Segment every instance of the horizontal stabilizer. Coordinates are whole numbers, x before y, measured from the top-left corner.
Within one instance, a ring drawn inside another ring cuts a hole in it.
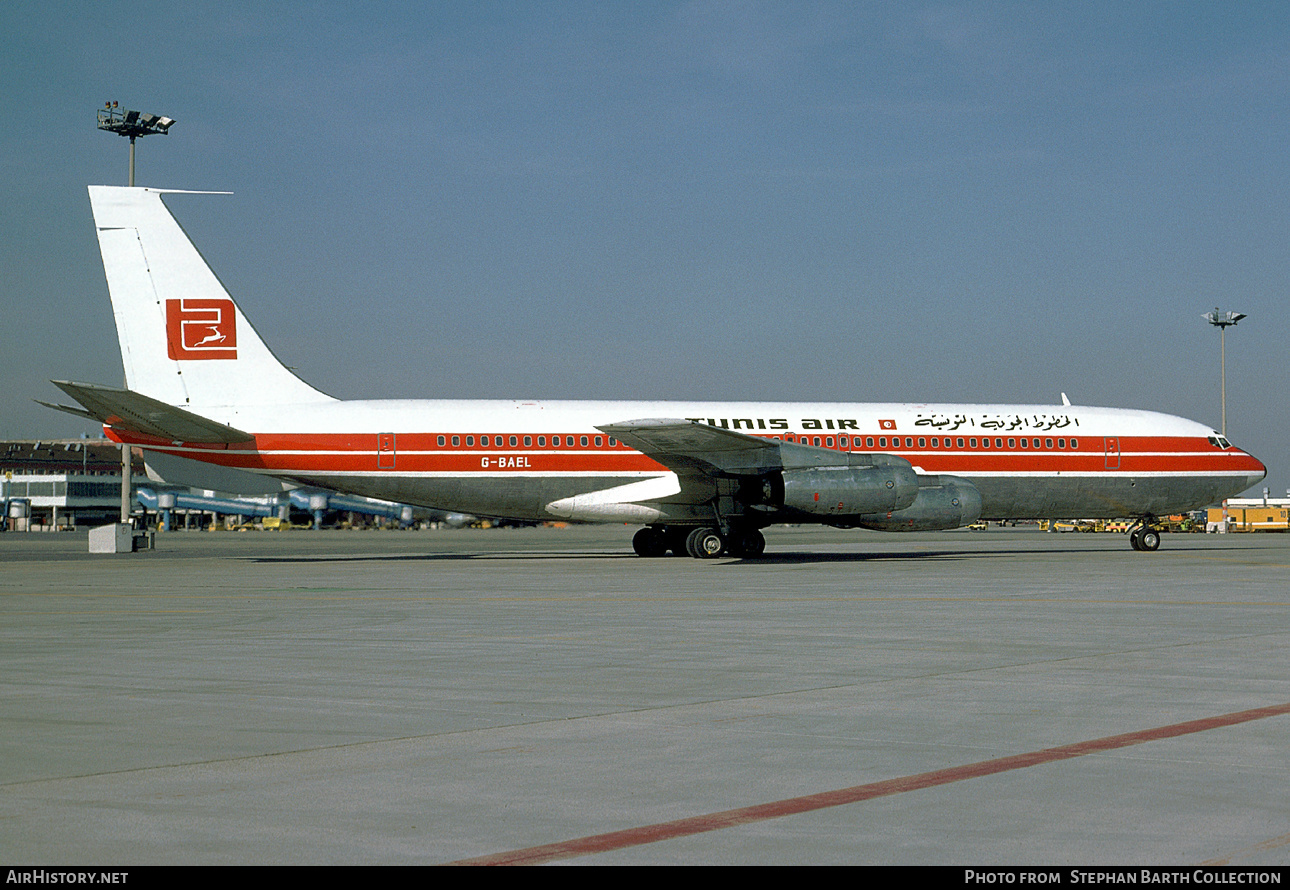
[[[37,399],[32,401],[35,401],[45,407],[60,411],[77,416],[93,420],[97,420],[97,418],[86,410],[72,406],[60,405]]]
[[[177,442],[209,444],[230,444],[250,441],[254,437],[242,431],[126,389],[65,381],[51,381],[83,406],[84,412],[65,406],[47,405],[54,408],[89,417],[114,428]]]

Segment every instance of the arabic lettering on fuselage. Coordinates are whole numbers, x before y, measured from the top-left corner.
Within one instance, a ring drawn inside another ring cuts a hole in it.
[[[929,427],[943,431],[954,431],[965,427],[996,431],[1032,430],[1039,431],[1047,431],[1079,426],[1078,418],[1067,414],[997,414],[989,415],[945,414],[935,413],[930,415],[918,414],[915,423],[915,427]]]
[[[1039,432],[1064,429],[1079,426],[1078,418],[1068,414],[949,414],[935,413],[929,414],[917,414],[914,427],[931,427],[933,431],[946,432],[968,429],[1001,432],[1023,430]],[[798,421],[796,428],[787,418],[686,418],[690,421],[724,429],[756,431],[762,430],[774,432],[790,430],[856,432],[864,431],[873,427],[872,422],[843,418],[804,418]],[[898,427],[898,420],[889,419],[877,421],[878,431],[895,431]]]

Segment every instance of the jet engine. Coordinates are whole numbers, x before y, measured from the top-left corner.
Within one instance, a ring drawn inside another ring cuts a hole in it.
[[[974,485],[965,479],[948,475],[918,477],[919,486],[916,498],[911,505],[901,509],[859,517],[855,524],[866,529],[886,531],[923,531],[952,529],[971,524],[980,517],[982,509],[981,495]]]
[[[851,516],[900,510],[914,504],[919,492],[917,475],[907,463],[899,464],[893,462],[887,465],[859,466],[787,468],[767,478],[763,491],[766,501],[789,511],[818,516]]]

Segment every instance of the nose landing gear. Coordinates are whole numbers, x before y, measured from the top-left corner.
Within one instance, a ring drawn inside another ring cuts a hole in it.
[[[1161,541],[1160,532],[1151,526],[1152,517],[1147,517],[1140,520],[1129,532],[1130,542],[1132,549],[1143,552],[1153,552],[1159,549]]]

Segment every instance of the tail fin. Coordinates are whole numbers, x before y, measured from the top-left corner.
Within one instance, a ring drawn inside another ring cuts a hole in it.
[[[91,186],[89,192],[120,343],[128,389],[172,405],[196,409],[326,401],[332,399],[301,381],[271,353],[163,203],[162,195],[171,190]]]

